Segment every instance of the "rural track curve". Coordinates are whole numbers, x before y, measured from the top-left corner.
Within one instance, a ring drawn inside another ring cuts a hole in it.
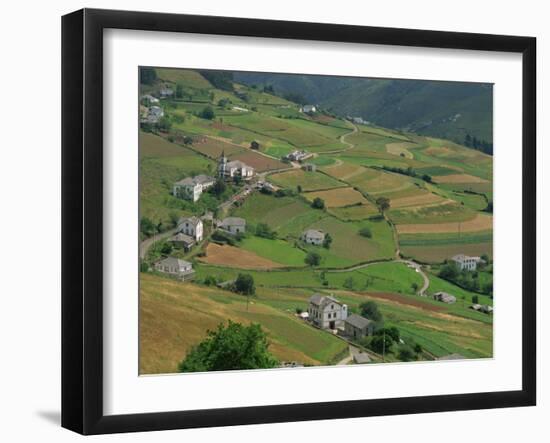
[[[398,259],[389,261],[385,260],[376,261],[353,266],[351,267],[339,269],[327,270],[324,272],[331,273],[341,273],[353,271],[369,267],[370,266],[383,263],[402,263],[406,264],[411,267],[422,276],[424,282],[422,287],[416,293],[421,296],[425,296],[425,293],[429,286],[430,282],[428,277],[426,273],[422,270],[421,265],[417,263],[412,260]]]

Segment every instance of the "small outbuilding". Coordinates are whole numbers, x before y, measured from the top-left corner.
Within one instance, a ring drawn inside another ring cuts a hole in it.
[[[323,231],[315,229],[308,229],[302,233],[301,240],[308,244],[315,245],[322,245],[325,239],[325,235],[326,235]]]
[[[344,322],[344,331],[347,336],[354,339],[365,338],[363,337],[372,335],[374,331],[374,323],[370,320],[366,318],[356,314],[351,314]]]
[[[456,302],[456,297],[452,295],[442,291],[434,293],[434,299],[438,301],[450,304],[452,304]]]
[[[230,234],[235,235],[246,232],[246,220],[242,218],[236,217],[227,217],[219,223],[218,227],[224,231]]]
[[[188,280],[193,278],[195,274],[191,263],[184,260],[173,257],[168,257],[155,263],[154,268],[159,272],[171,275],[178,278],[182,280]]]
[[[184,249],[185,251],[189,251],[195,244],[195,239],[192,237],[183,233],[178,233],[170,238],[168,241],[170,243],[176,248]]]

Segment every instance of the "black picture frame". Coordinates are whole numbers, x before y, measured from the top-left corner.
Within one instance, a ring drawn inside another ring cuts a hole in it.
[[[293,22],[237,18],[83,9],[64,16],[62,20],[62,426],[82,434],[96,434],[343,418],[536,405],[536,38],[525,37]],[[103,127],[103,31],[108,28],[307,40],[361,43],[431,48],[446,48],[517,53],[522,54],[523,73],[522,122],[523,225],[522,361],[522,389],[515,391],[413,397],[216,409],[106,416],[103,411],[103,301],[102,297],[103,235],[103,151],[102,147]]]

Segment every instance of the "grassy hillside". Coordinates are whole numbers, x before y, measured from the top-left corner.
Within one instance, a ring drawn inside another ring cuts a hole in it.
[[[360,116],[376,125],[450,139],[463,143],[466,133],[491,142],[492,138],[492,85],[473,83],[370,79],[346,77],[334,77],[307,75],[248,73],[236,73],[234,78],[247,84],[273,85],[276,90],[282,93],[293,93],[302,95],[307,102],[316,103],[341,115]]]
[[[171,87],[178,94],[158,102],[164,113],[161,124],[143,125],[140,134],[140,210],[142,239],[152,244],[144,256],[140,278],[140,373],[173,372],[188,350],[204,338],[208,330],[229,319],[243,323],[258,322],[268,333],[272,351],[279,360],[315,365],[333,364],[345,357],[347,347],[341,340],[304,322],[295,315],[296,308],[305,309],[312,292],[332,293],[357,313],[362,302],[372,299],[379,305],[388,326],[397,326],[406,344],[420,343],[426,352],[420,358],[430,359],[456,352],[468,357],[492,356],[492,317],[468,308],[476,296],[482,304],[493,304],[487,284],[492,281],[492,266],[479,273],[478,294],[436,276],[444,261],[459,253],[492,257],[493,157],[437,135],[425,136],[423,127],[401,126],[413,118],[419,121],[444,109],[455,112],[445,101],[466,109],[464,116],[478,111],[482,85],[414,84],[339,78],[301,78],[298,83],[324,101],[347,96],[345,106],[366,102],[380,120],[392,118],[400,124],[357,124],[322,109],[314,114],[303,114],[298,104],[259,86],[247,86],[238,74],[160,68],[140,92],[159,95],[160,88]],[[215,176],[220,154],[252,166],[257,173],[251,183],[227,182],[223,193],[204,192],[196,203],[171,196],[173,182],[200,174]],[[204,240],[190,250],[171,249],[164,239],[181,216],[201,216],[212,211],[216,219],[234,215],[246,219],[246,234],[229,240],[214,236],[213,222],[205,222]],[[158,258],[171,255],[191,261],[197,276],[193,282],[176,282],[149,269]],[[258,294],[248,306],[244,297],[211,285],[236,279],[241,272],[252,275]],[[403,257],[417,261],[429,277],[428,296],[440,290],[456,295],[458,303],[449,305],[416,294],[424,283],[423,275],[400,261]],[[304,171],[302,163],[286,161],[285,156],[295,149],[308,151],[316,171]],[[304,244],[301,234],[311,228],[329,234],[331,241],[323,245]],[[274,184],[278,191],[259,191],[254,185],[257,180]],[[380,208],[380,198],[388,199],[389,208]],[[446,134],[459,120],[447,121]],[[280,80],[290,88],[295,77]],[[321,199],[325,207],[314,207],[314,200]],[[319,264],[305,260],[318,254]]]

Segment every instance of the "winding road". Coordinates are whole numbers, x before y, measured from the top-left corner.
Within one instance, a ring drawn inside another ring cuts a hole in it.
[[[354,266],[346,268],[327,270],[324,272],[331,273],[341,273],[353,271],[366,268],[370,266],[382,263],[403,263],[412,268],[421,275],[424,281],[423,286],[416,293],[421,296],[425,296],[425,293],[429,286],[430,281],[426,273],[422,269],[421,265],[411,260],[399,259],[389,261],[385,260],[375,261]]]

